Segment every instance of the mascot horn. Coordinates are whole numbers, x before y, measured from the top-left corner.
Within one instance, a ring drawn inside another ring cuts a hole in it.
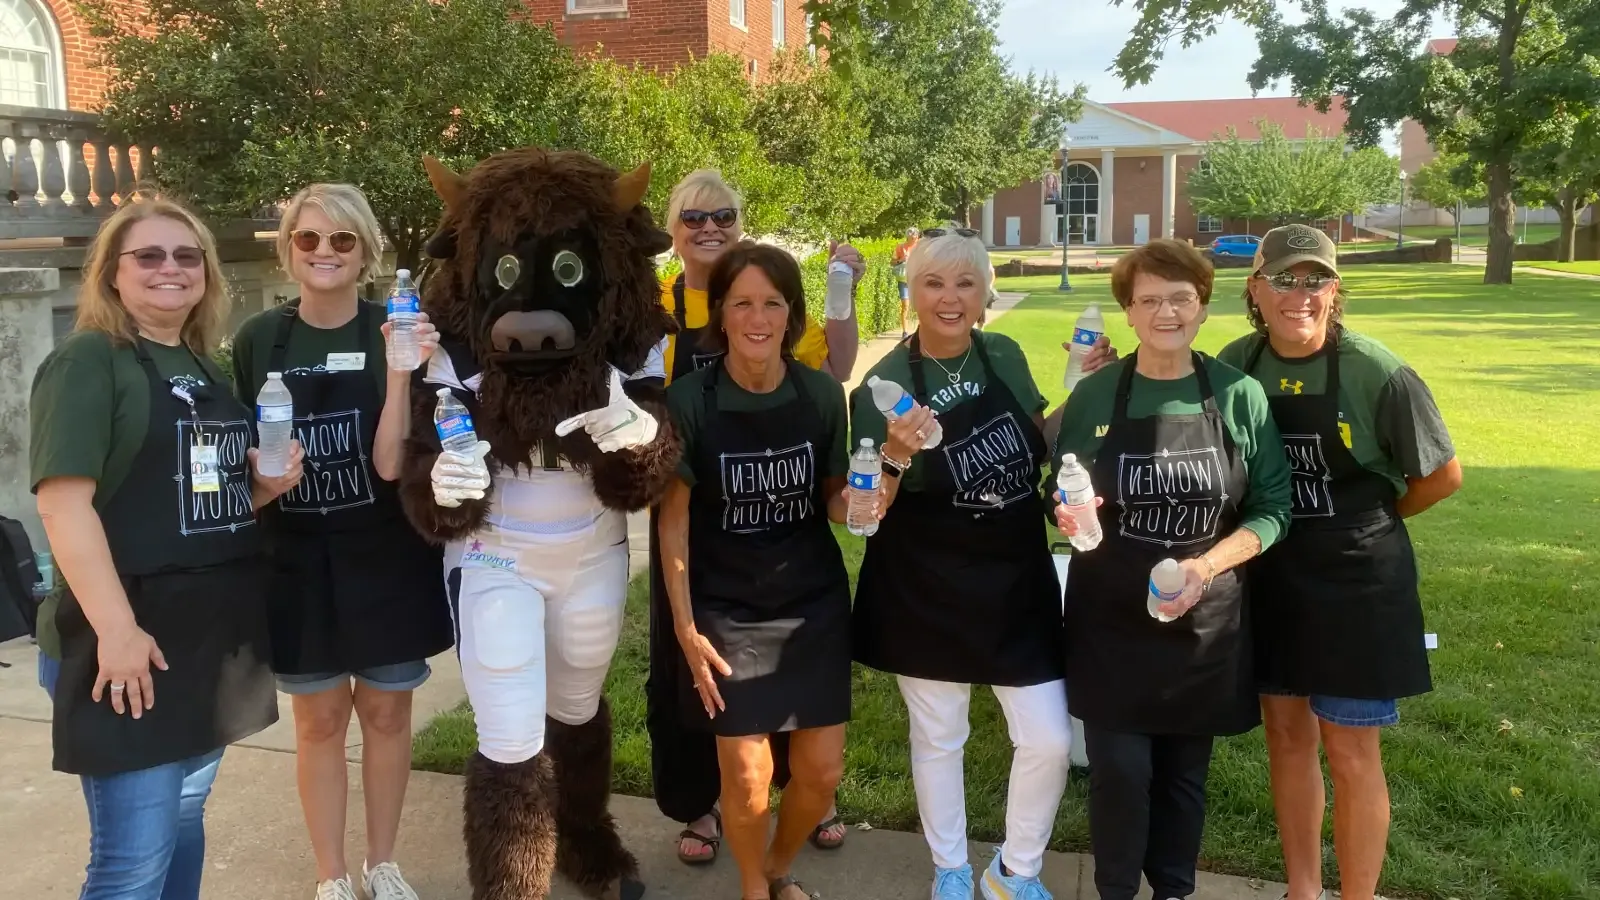
[[[635,900],[644,893],[634,856],[623,847],[608,809],[613,731],[602,688],[622,624],[630,561],[625,514],[657,502],[675,468],[680,451],[661,403],[661,347],[673,324],[661,307],[653,258],[671,245],[641,202],[649,183],[648,163],[625,175],[587,154],[526,148],[495,154],[460,176],[430,157],[423,162],[446,211],[425,252],[437,262],[424,283],[422,305],[441,332],[441,346],[418,376],[401,491],[407,514],[420,533],[446,546],[446,571],[463,677],[475,717],[478,746],[465,771],[464,834],[474,900],[538,900],[548,895],[553,871],[564,875],[592,898]],[[439,435],[460,423],[433,423],[439,392],[451,391],[467,408],[479,440],[474,449],[442,453]]]

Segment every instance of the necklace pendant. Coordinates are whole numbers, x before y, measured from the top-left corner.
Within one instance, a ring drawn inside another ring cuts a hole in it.
[[[947,373],[947,377],[952,385],[960,383],[961,373],[958,371],[954,373]]]

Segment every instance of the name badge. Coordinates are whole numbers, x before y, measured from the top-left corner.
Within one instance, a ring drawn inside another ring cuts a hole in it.
[[[365,352],[352,352],[348,353],[330,353],[327,358],[326,367],[327,371],[360,371],[365,369]]]
[[[220,475],[218,467],[218,449],[216,444],[207,442],[202,438],[197,438],[190,445],[191,488],[194,493],[216,492],[220,490]]]

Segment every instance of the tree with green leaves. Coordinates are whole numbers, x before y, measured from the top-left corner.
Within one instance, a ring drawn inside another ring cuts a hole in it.
[[[1322,137],[1313,127],[1302,142],[1287,139],[1279,125],[1264,121],[1256,123],[1261,135],[1259,140],[1242,140],[1231,126],[1223,139],[1207,145],[1202,164],[1188,176],[1186,190],[1198,213],[1219,217],[1289,221],[1308,221],[1364,212],[1370,205],[1394,200],[1398,193],[1398,161],[1376,147],[1350,151],[1340,136]]]
[[[1600,109],[1590,107],[1557,116],[1538,131],[1539,140],[1519,154],[1518,172],[1522,195],[1530,202],[1543,204],[1557,211],[1561,227],[1556,253],[1558,261],[1569,262],[1575,258],[1577,219],[1583,209],[1600,197]]]
[[[1442,153],[1420,168],[1411,178],[1408,192],[1414,198],[1440,209],[1455,210],[1460,206],[1475,207],[1483,205],[1488,201],[1484,186],[1481,165],[1476,165],[1462,153]]]

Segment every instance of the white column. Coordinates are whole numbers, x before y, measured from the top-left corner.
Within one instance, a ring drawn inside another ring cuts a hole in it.
[[[1161,238],[1173,238],[1175,233],[1176,164],[1177,152],[1169,150],[1163,152],[1162,187],[1162,207]]]
[[[995,246],[994,233],[994,202],[992,197],[985,200],[982,206],[981,219],[981,235],[985,245],[991,247]]]
[[[1101,152],[1101,176],[1099,206],[1099,238],[1097,244],[1110,245],[1114,243],[1114,233],[1113,228],[1114,168],[1115,150],[1104,148]]]
[[[1052,204],[1043,202],[1043,188],[1041,182],[1040,233],[1039,245],[1048,247],[1057,245],[1055,230],[1056,207]]]
[[[59,270],[0,268],[0,445],[8,449],[0,458],[0,510],[22,522],[36,553],[49,549],[31,491],[29,467],[30,420],[29,407],[33,374],[54,347],[51,295],[60,287]]]

